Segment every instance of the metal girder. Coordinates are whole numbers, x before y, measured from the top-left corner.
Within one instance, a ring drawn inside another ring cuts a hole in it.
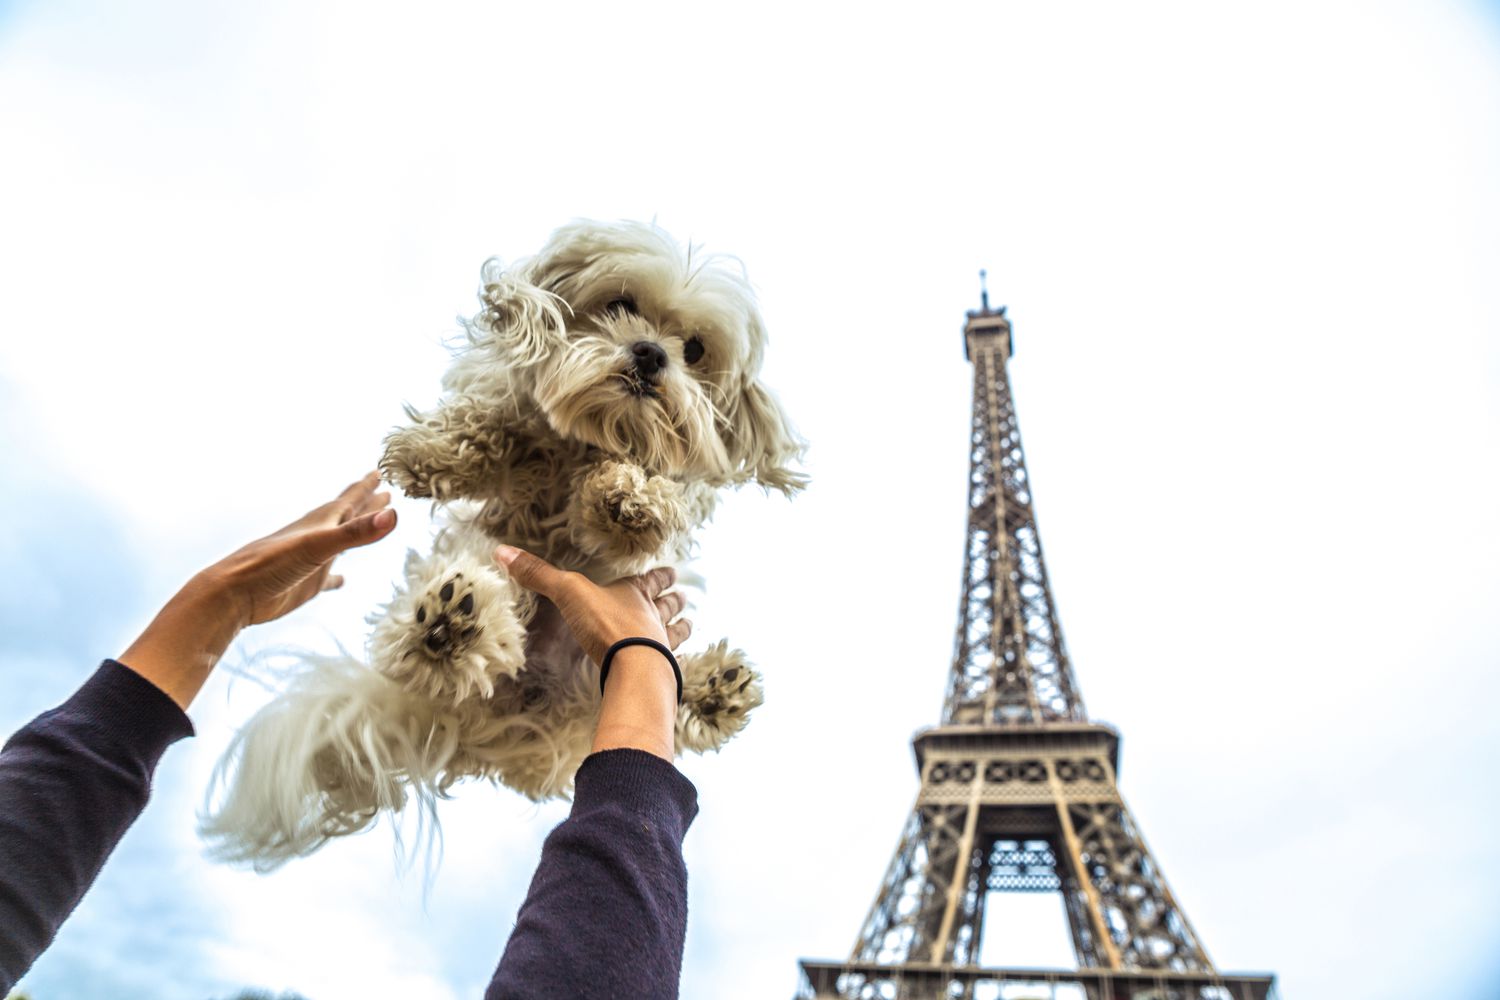
[[[1114,971],[1099,969],[1058,970],[1015,968],[978,969],[930,963],[912,963],[898,968],[865,963],[826,963],[803,961],[796,1000],[1010,1000],[1015,996],[1031,1000],[1276,1000],[1275,978],[1269,975]]]
[[[997,726],[984,738],[970,732],[962,743],[933,743],[923,756],[922,787],[893,861],[851,955],[851,960],[890,964],[917,961],[971,965],[977,962],[987,892],[1055,889],[1062,894],[1076,954],[1081,966],[1211,972],[1213,967],[1119,795],[1110,758],[1110,733],[1100,726],[1092,745],[1080,736],[1056,746],[1038,742],[1031,734]],[[1032,860],[1024,876],[1010,867],[1018,851]],[[1050,858],[1051,870],[1038,867],[1039,858]],[[1019,844],[1029,841],[1038,846],[1024,852]]]

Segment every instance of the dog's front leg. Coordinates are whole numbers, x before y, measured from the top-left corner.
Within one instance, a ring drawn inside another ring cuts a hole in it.
[[[509,440],[499,422],[497,406],[481,397],[461,393],[450,398],[426,414],[407,408],[412,424],[389,433],[379,466],[385,478],[411,497],[429,497],[441,501],[460,497],[477,498],[492,496],[500,489],[508,462]]]
[[[608,572],[622,574],[636,572],[650,559],[680,557],[689,529],[704,518],[697,516],[704,505],[703,490],[660,476],[650,475],[634,464],[606,459],[575,477],[568,513],[573,542],[583,552],[603,563]]]
[[[760,674],[749,662],[743,651],[729,647],[727,641],[721,640],[702,652],[679,657],[683,675],[683,703],[679,706],[676,727],[676,747],[678,752],[717,750],[745,727],[751,711],[763,703],[763,692]]]

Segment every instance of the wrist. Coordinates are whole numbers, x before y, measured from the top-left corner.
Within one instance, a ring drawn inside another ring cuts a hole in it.
[[[683,682],[680,666],[670,649],[665,643],[655,638],[644,636],[631,636],[616,641],[604,653],[600,662],[600,690],[604,693],[613,663],[623,655],[629,654],[632,662],[637,664],[662,663],[670,669],[675,685],[675,703],[681,703]],[[655,655],[642,657],[643,652]]]
[[[631,748],[643,750],[670,761],[674,757],[677,681],[669,662],[659,651],[647,646],[628,646],[617,650],[604,689],[599,720],[592,749],[596,752],[608,749]]]
[[[136,640],[117,659],[165,692],[185,710],[242,627],[243,611],[232,591],[215,582],[211,574],[206,572],[192,579],[167,602]]]
[[[605,694],[617,684],[634,688],[638,687],[667,693],[673,705],[677,704],[678,690],[677,672],[665,654],[651,646],[643,645],[632,645],[619,648],[612,659],[608,676],[603,686]]]

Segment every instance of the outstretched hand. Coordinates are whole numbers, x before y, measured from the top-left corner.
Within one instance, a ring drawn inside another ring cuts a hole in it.
[[[334,558],[345,550],[375,542],[389,534],[396,524],[396,513],[388,508],[390,493],[375,493],[380,478],[373,472],[341,492],[337,497],[277,531],[250,543],[197,574],[167,603],[137,640],[120,656],[120,661],[161,689],[185,710],[217,662],[241,628],[278,619],[325,590],[341,586],[342,577],[330,573]]]
[[[390,492],[375,492],[380,476],[374,471],[341,492],[335,499],[318,507],[277,531],[246,545],[201,573],[211,585],[222,587],[238,606],[241,627],[273,621],[296,609],[322,591],[341,587],[343,578],[330,572],[334,558],[348,549],[370,544],[386,536],[396,525],[396,512],[388,509]]]

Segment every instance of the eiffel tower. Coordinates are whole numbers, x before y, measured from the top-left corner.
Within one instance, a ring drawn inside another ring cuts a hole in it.
[[[921,787],[887,873],[846,962],[803,961],[800,1000],[1275,1000],[1274,976],[1218,973],[1146,844],[1117,787],[1120,736],[1112,727],[1089,720],[1064,644],[1045,565],[1006,367],[1014,346],[1004,307],[991,311],[986,290],[979,310],[966,313],[964,351],[974,370],[967,536],[954,660],[939,726],[919,731],[912,741]],[[988,894],[995,892],[1060,893],[1076,959],[1076,969],[990,968],[979,964]]]

